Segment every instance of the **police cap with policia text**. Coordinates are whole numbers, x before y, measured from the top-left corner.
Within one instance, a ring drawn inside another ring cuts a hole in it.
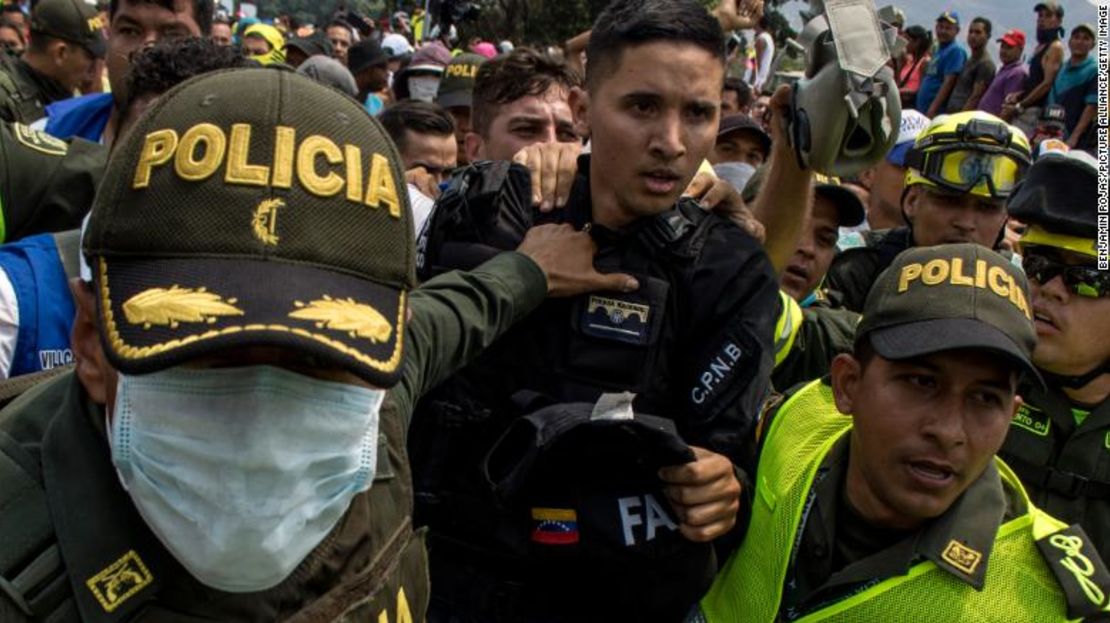
[[[32,11],[31,20],[29,29],[33,36],[39,34],[50,36],[77,44],[85,48],[96,58],[105,58],[107,44],[102,30],[108,25],[102,21],[94,7],[83,0],[40,0]]]
[[[401,372],[407,291],[415,286],[413,228],[399,155],[381,126],[352,99],[291,71],[253,68],[214,72],[182,83],[157,100],[113,152],[83,241],[92,270],[102,339],[109,361],[124,373],[139,374],[160,370],[215,351],[257,344],[287,347],[314,355],[351,371],[379,387],[394,386]]]
[[[1036,340],[1027,281],[1023,273],[996,252],[976,244],[963,243],[912,248],[900,253],[889,267],[881,273],[869,292],[857,330],[857,342],[867,336],[875,352],[887,360],[902,360],[955,349],[980,349],[992,351],[1009,360],[1040,383],[1040,377],[1031,359]]]

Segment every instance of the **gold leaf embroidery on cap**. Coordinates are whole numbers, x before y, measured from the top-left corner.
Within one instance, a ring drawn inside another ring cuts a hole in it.
[[[265,199],[258,205],[254,212],[251,223],[254,236],[265,244],[277,246],[279,238],[276,233],[277,210],[286,205],[282,199]]]
[[[142,324],[145,330],[155,325],[176,328],[180,322],[197,322],[214,323],[219,316],[240,316],[245,313],[235,305],[238,299],[232,298],[225,299],[219,295],[209,292],[203,287],[192,289],[175,285],[170,288],[154,288],[146,290],[128,299],[122,306],[126,320],[132,324]]]
[[[954,567],[968,575],[973,575],[982,558],[982,553],[967,546],[953,539],[948,544],[942,555],[943,559]]]
[[[298,309],[288,314],[291,318],[314,321],[317,327],[346,332],[352,337],[365,338],[376,344],[386,342],[391,336],[392,328],[384,316],[373,307],[357,302],[350,298],[337,300],[325,294],[322,299],[317,299],[306,304],[300,301],[294,302]]]
[[[145,587],[153,582],[153,576],[135,551],[131,549],[123,556],[87,580],[86,584],[106,612],[111,612]]]

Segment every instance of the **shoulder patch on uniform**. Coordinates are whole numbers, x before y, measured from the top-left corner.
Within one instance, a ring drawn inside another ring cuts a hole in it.
[[[112,612],[122,604],[153,582],[153,576],[135,550],[130,550],[120,558],[87,580],[86,584],[106,612]]]
[[[967,575],[973,575],[983,557],[982,553],[962,543],[953,539],[948,544],[942,553],[941,558],[946,562]]]
[[[1026,430],[1038,436],[1047,436],[1051,427],[1051,420],[1047,413],[1035,407],[1026,404],[1022,404],[1012,419],[1012,425]]]
[[[1110,573],[1081,526],[1074,524],[1036,541],[1038,547],[1064,592],[1066,597],[1068,618],[1081,618],[1110,613]]]
[[[20,143],[27,147],[48,155],[57,156],[65,156],[68,150],[68,146],[65,142],[39,130],[35,130],[24,124],[15,122],[12,126],[15,137]]]

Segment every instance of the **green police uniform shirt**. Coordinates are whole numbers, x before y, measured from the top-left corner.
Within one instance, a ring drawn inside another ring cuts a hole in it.
[[[546,295],[546,278],[532,261],[516,253],[504,253],[469,273],[448,273],[411,292],[412,318],[406,328],[406,357],[401,381],[389,391],[382,408],[379,463],[372,489],[357,496],[335,530],[278,586],[259,593],[231,594],[201,585],[169,554],[139,516],[113,469],[104,429],[104,410],[87,399],[76,375],[68,374],[35,388],[0,413],[0,532],[0,574],[15,591],[0,591],[0,622],[49,620],[100,622],[119,621],[276,621],[297,614],[307,621],[421,621],[428,597],[426,558],[422,536],[411,529],[411,492],[404,438],[415,400],[477,354],[513,324],[541,303]],[[46,504],[34,504],[33,478],[44,484]],[[393,568],[378,569],[380,558],[397,560]],[[368,546],[375,541],[387,544],[378,552]]]
[[[79,138],[68,143],[19,123],[0,123],[0,242],[9,242],[32,235],[78,228],[90,208],[107,160],[108,148]]]
[[[686,620],[691,623],[750,621],[940,621],[1060,620],[1077,617],[1072,608],[1110,610],[1106,593],[1110,580],[1091,546],[1081,541],[1074,548],[1070,528],[1031,505],[1010,469],[1000,462],[991,465],[946,512],[914,532],[878,530],[856,515],[845,500],[844,486],[850,445],[851,418],[838,413],[827,380],[815,381],[797,390],[759,424],[764,433],[743,543],[723,567],[712,588]],[[1039,554],[1034,540],[1050,543]],[[1070,569],[1086,570],[1089,564],[1092,573],[1086,576]],[[1098,604],[1084,588],[1093,588]],[[1072,565],[1053,565],[1052,561],[1068,561]]]
[[[791,322],[782,323],[781,332],[793,329],[793,337],[786,337],[782,345],[784,352],[780,352],[778,340],[776,343],[776,362],[772,377],[772,384],[775,391],[784,392],[799,384],[823,377],[829,373],[832,359],[842,353],[849,353],[853,350],[856,326],[861,315],[850,310],[834,307],[825,293],[819,290],[816,300],[806,308],[800,308],[797,303],[788,297],[783,298],[783,305],[797,307],[800,315],[795,327],[786,326]],[[790,316],[784,311],[782,316]]]
[[[1110,556],[1110,400],[1103,401],[1088,412],[1071,403],[1063,392],[1055,388],[1044,391],[1032,386],[1023,386],[1019,392],[1025,403],[1016,414],[1000,454],[1020,477],[1035,504],[1062,520],[1081,524],[1105,561]]]
[[[74,95],[57,81],[38,72],[21,59],[0,61],[0,120],[29,124],[45,116],[45,106],[55,101],[69,98]]]

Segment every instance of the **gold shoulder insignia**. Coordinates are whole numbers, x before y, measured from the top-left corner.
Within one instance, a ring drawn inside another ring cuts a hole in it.
[[[255,209],[251,223],[254,236],[265,244],[272,245],[277,245],[279,238],[276,234],[277,209],[286,205],[282,199],[273,198],[262,201]]]
[[[226,299],[216,294],[207,292],[205,288],[189,289],[175,285],[170,288],[154,288],[146,290],[128,299],[122,306],[127,321],[132,324],[142,324],[146,330],[155,325],[176,328],[180,322],[199,322],[214,323],[219,316],[242,316],[244,312],[235,306],[237,299],[233,298]]]
[[[153,582],[153,576],[135,551],[131,549],[123,556],[86,581],[86,584],[106,612],[111,612],[134,595]]]
[[[51,156],[66,156],[69,146],[63,141],[42,131],[32,129],[27,125],[20,123],[13,123],[12,127],[15,138],[22,144],[29,148]]]
[[[359,303],[350,298],[344,299],[335,299],[325,294],[322,299],[312,301],[307,304],[295,300],[296,309],[289,314],[291,318],[314,321],[317,327],[347,332],[352,338],[356,337],[369,339],[373,343],[383,343],[391,337],[392,327],[383,315],[371,306]]]
[[[975,571],[982,559],[982,553],[967,546],[953,539],[948,544],[941,556],[941,558],[957,569],[968,575],[973,575]]]

